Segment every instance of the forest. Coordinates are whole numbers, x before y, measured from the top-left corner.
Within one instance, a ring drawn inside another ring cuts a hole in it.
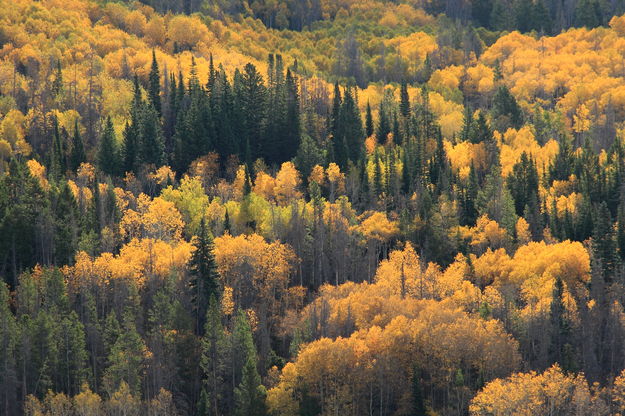
[[[625,2],[615,0],[0,0],[0,415],[23,416],[436,416],[625,415]]]

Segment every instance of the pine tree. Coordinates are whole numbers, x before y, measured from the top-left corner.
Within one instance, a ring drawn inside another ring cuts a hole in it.
[[[147,348],[143,340],[137,330],[133,314],[128,310],[124,313],[123,326],[111,347],[107,357],[108,364],[103,376],[103,384],[106,391],[111,394],[118,390],[123,381],[127,383],[133,395],[140,394],[144,370],[146,352]]]
[[[410,115],[410,100],[408,90],[408,86],[406,81],[402,81],[400,89],[400,112],[404,118],[408,118]]]
[[[53,120],[53,125],[54,129],[53,132],[54,135],[53,140],[53,145],[51,157],[50,169],[49,169],[51,176],[58,179],[65,173],[67,169],[65,144],[60,131],[57,118],[55,116]]]
[[[74,129],[74,133],[72,137],[72,147],[70,157],[70,169],[75,173],[81,163],[85,162],[86,158],[83,140],[82,140],[79,129],[78,125],[78,121],[76,119]]]
[[[148,103],[142,107],[140,126],[140,130],[139,143],[141,144],[140,151],[140,161],[147,164],[152,164],[158,167],[162,166],[165,162],[165,144],[161,129],[160,121],[157,113],[152,103]]]
[[[260,376],[257,369],[257,353],[254,344],[251,329],[247,317],[241,309],[237,314],[231,340],[232,350],[233,380],[235,387],[234,391],[235,395],[235,410],[234,414],[238,416],[263,416],[267,414],[266,404],[265,400],[266,396],[266,391],[261,382]]]
[[[537,168],[532,158],[523,152],[519,161],[513,167],[512,174],[508,176],[508,180],[507,185],[513,198],[517,215],[523,215],[526,206],[533,198],[538,199],[538,195],[539,181]]]
[[[244,143],[249,143],[251,154],[251,161],[262,155],[265,150],[265,140],[264,130],[266,122],[266,114],[267,92],[262,77],[258,72],[255,66],[251,64],[247,64],[241,78],[242,105],[241,112],[243,123]]]
[[[13,414],[18,414],[17,403],[17,393],[18,383],[16,363],[16,353],[18,344],[18,326],[14,315],[10,308],[10,300],[8,288],[4,282],[0,282],[0,413],[8,415]]]
[[[387,113],[384,105],[380,102],[378,117],[378,123],[376,135],[378,143],[385,143],[388,135],[391,131],[391,124]]]
[[[161,86],[160,85],[160,74],[158,64],[156,58],[155,51],[153,48],[152,53],[152,59],[151,70],[149,75],[148,90],[148,97],[155,110],[159,118],[162,114],[162,109],[160,93]]]
[[[226,341],[222,324],[221,305],[215,296],[211,296],[209,301],[204,331],[204,335],[202,339],[202,355],[200,364],[204,374],[204,379],[203,394],[206,394],[207,408],[209,414],[219,414],[220,404],[223,397],[223,374],[225,369],[226,347]]]
[[[117,174],[119,165],[118,160],[118,154],[114,128],[110,116],[107,118],[103,133],[100,140],[97,157],[98,166],[101,171],[107,175],[113,176]]]
[[[500,85],[493,99],[493,117],[497,122],[498,129],[501,131],[505,131],[508,127],[512,127],[518,130],[523,124],[523,114],[521,109],[516,100],[505,85]]]
[[[373,135],[374,131],[374,126],[372,112],[371,107],[369,102],[367,102],[366,113],[366,121],[365,123],[366,137],[370,137]]]
[[[601,6],[597,0],[579,0],[575,9],[575,23],[577,27],[584,27],[591,29],[601,25],[603,18],[602,20]]]
[[[122,148],[123,156],[123,172],[135,172],[138,168],[140,164],[141,144],[141,131],[140,127],[143,102],[141,92],[137,75],[135,73],[134,84],[134,93],[130,111],[131,115],[131,121],[126,123],[123,135],[123,144]]]
[[[341,126],[339,136],[341,137],[347,151],[346,155],[353,164],[357,164],[364,155],[364,132],[359,110],[351,89],[347,88],[345,92],[344,99],[340,110]]]
[[[204,330],[204,325],[208,302],[211,297],[219,298],[219,284],[216,264],[213,251],[214,250],[212,237],[206,225],[204,218],[201,218],[198,234],[193,244],[195,249],[188,265],[191,278],[190,282],[196,317],[196,330],[198,334],[202,334]]]
[[[411,375],[412,383],[412,416],[427,416],[427,411],[424,400],[420,377],[420,372],[416,366],[413,367],[412,377]]]
[[[257,370],[255,357],[249,356],[243,368],[242,381],[235,390],[235,416],[263,416],[267,415],[266,394],[266,389],[261,383],[260,375]]]
[[[78,394],[86,376],[87,353],[85,339],[84,326],[80,321],[76,312],[72,311],[69,315],[63,317],[60,323],[58,342],[59,342],[59,361],[58,376],[60,380],[61,391],[65,392],[72,396]]]
[[[618,214],[617,237],[616,235],[618,250],[621,260],[625,260],[625,206],[622,201],[619,205]]]
[[[286,95],[286,110],[285,121],[283,130],[284,142],[280,150],[278,163],[290,160],[295,156],[300,145],[301,139],[300,114],[300,109],[299,94],[297,80],[292,74],[290,70],[287,70],[284,87]]]
[[[52,209],[55,221],[54,236],[54,258],[55,264],[60,265],[71,264],[75,254],[77,246],[77,236],[78,216],[77,205],[74,196],[66,181],[60,184],[59,189],[52,193]]]
[[[593,219],[594,226],[592,244],[592,250],[595,258],[600,261],[601,271],[604,281],[608,284],[612,282],[617,260],[616,253],[617,253],[612,224],[611,215],[605,202],[601,202],[595,209],[595,213]]]

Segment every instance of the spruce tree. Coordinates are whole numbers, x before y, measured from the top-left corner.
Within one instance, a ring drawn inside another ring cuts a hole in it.
[[[264,130],[266,122],[267,98],[267,92],[262,77],[258,72],[255,66],[251,64],[247,64],[241,77],[242,105],[241,112],[243,123],[244,142],[249,143],[251,154],[249,159],[254,160],[262,155],[265,150],[265,139]]]
[[[18,328],[16,320],[10,306],[10,297],[8,288],[4,282],[0,280],[0,383],[0,413],[8,415],[13,414],[18,414],[17,397],[18,378],[17,373],[16,353],[18,345]]]
[[[75,173],[81,163],[85,162],[86,158],[83,140],[82,140],[79,129],[78,125],[78,121],[76,119],[74,129],[74,133],[72,137],[72,147],[70,157],[70,169]]]
[[[209,414],[219,414],[221,400],[223,399],[223,386],[226,357],[226,340],[222,323],[221,302],[212,294],[209,300],[205,326],[204,327],[204,335],[202,339],[202,354],[200,364],[204,374],[203,392],[206,396],[206,405]]]
[[[152,164],[158,167],[162,166],[165,162],[165,146],[158,115],[152,103],[148,103],[142,107],[141,118],[139,142],[141,144],[140,151],[140,159],[142,163]]]
[[[364,155],[364,133],[361,116],[356,102],[351,89],[347,88],[345,94],[340,113],[341,125],[339,136],[341,136],[345,147],[347,157],[355,166]]]
[[[57,179],[64,175],[67,169],[65,144],[59,128],[57,117],[54,117],[53,122],[53,146],[51,154],[50,171],[51,176]]]
[[[369,102],[367,102],[366,113],[366,120],[365,125],[366,137],[370,137],[373,135],[374,131],[374,125],[371,107]]]
[[[411,109],[410,106],[410,100],[408,90],[408,86],[406,81],[402,81],[400,89],[400,112],[404,118],[409,118]]]
[[[149,75],[148,90],[148,96],[149,100],[153,106],[157,113],[159,118],[162,114],[162,109],[160,93],[161,88],[160,83],[160,74],[158,64],[156,58],[155,51],[153,48],[152,53],[152,59],[151,70]]]
[[[592,249],[594,257],[600,261],[601,271],[604,281],[608,284],[612,282],[614,277],[614,273],[617,265],[616,246],[612,224],[611,215],[605,202],[601,202],[595,209],[593,218],[594,228],[592,238]]]
[[[128,309],[124,314],[123,325],[119,334],[111,347],[107,357],[108,366],[104,372],[103,379],[103,385],[106,391],[111,394],[118,390],[120,386],[123,382],[127,383],[133,395],[138,395],[141,391],[145,360],[146,346],[141,336],[137,331],[136,323],[134,322],[135,318]]]
[[[261,383],[261,379],[256,366],[256,361],[254,356],[249,356],[243,368],[242,376],[242,380],[235,390],[235,416],[263,416],[267,415],[266,395],[267,395],[265,387]]]
[[[118,155],[115,134],[112,121],[109,115],[107,118],[102,136],[100,140],[97,157],[98,167],[104,174],[113,176],[118,173]]]
[[[193,244],[195,249],[191,258],[188,266],[191,277],[190,281],[193,301],[196,318],[196,330],[198,334],[204,333],[204,326],[209,298],[214,297],[219,298],[219,284],[216,264],[213,251],[213,239],[203,217],[200,222],[198,233]]]
[[[382,102],[380,103],[378,116],[378,123],[376,135],[378,143],[384,144],[388,135],[391,131],[391,123],[385,107]]]
[[[231,359],[232,371],[234,377],[232,381],[235,387],[234,391],[235,395],[234,400],[235,411],[234,414],[238,416],[263,416],[267,414],[266,401],[265,403],[266,391],[261,382],[260,376],[257,369],[257,353],[254,344],[250,324],[243,310],[239,310],[235,319],[235,324],[231,337],[232,355]]]
[[[411,379],[412,385],[412,416],[427,416],[427,411],[424,400],[420,377],[420,372],[416,365],[413,368]]]

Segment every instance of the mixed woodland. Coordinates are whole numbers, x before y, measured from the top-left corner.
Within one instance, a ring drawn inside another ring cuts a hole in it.
[[[625,4],[618,0],[38,0],[0,0],[0,416],[121,416],[506,415],[625,415]]]

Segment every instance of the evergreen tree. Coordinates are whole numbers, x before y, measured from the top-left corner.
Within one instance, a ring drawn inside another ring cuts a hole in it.
[[[111,347],[107,357],[108,366],[104,372],[103,379],[103,384],[106,391],[111,394],[118,390],[122,382],[127,383],[133,395],[137,395],[141,393],[142,380],[144,373],[144,369],[146,350],[146,345],[138,332],[132,313],[128,310],[124,313],[123,326]]]
[[[86,157],[85,153],[84,144],[80,134],[78,125],[78,121],[76,119],[74,129],[74,133],[72,139],[72,147],[70,157],[70,169],[75,173],[81,163],[86,162]]]
[[[597,0],[579,0],[575,9],[575,23],[577,27],[584,27],[591,29],[601,25],[603,18],[602,20],[601,6]]]
[[[388,135],[391,131],[391,124],[385,107],[382,102],[379,107],[378,119],[378,123],[376,135],[378,143],[385,143]]]
[[[339,130],[339,137],[341,137],[347,151],[346,155],[352,163],[357,164],[364,154],[364,133],[359,110],[352,94],[350,88],[346,89],[344,98],[340,111],[341,127]]]
[[[17,397],[18,380],[16,356],[18,341],[18,326],[14,315],[10,308],[10,298],[8,288],[4,282],[0,282],[0,413],[8,415],[13,414],[18,414]]]
[[[240,416],[263,416],[267,414],[266,401],[266,391],[261,382],[260,376],[257,369],[257,353],[253,342],[251,329],[247,318],[244,312],[240,310],[235,319],[235,325],[232,336],[232,349],[233,353],[232,362],[234,373],[233,383],[235,383],[234,396],[235,415]]]
[[[526,205],[528,205],[532,199],[538,200],[538,193],[539,183],[538,172],[532,157],[523,152],[519,161],[513,167],[513,171],[508,177],[507,185],[513,198],[517,215],[523,215]]]
[[[162,109],[160,93],[161,88],[160,79],[160,74],[158,64],[156,58],[155,51],[153,48],[152,53],[152,59],[151,70],[149,74],[148,89],[148,97],[150,102],[156,111],[159,118],[162,114]]]
[[[38,245],[36,227],[39,219],[47,209],[48,199],[44,197],[44,193],[37,179],[32,176],[24,160],[12,159],[9,165],[9,173],[0,178],[0,236],[0,258],[12,259],[7,263],[6,277],[13,277],[9,281],[11,287],[15,288],[18,276],[22,270],[33,267],[38,261],[35,249]]]
[[[427,416],[428,413],[426,408],[422,390],[420,376],[420,372],[415,364],[413,368],[411,379],[412,383],[412,416]]]
[[[52,209],[55,221],[54,236],[54,258],[55,264],[60,265],[71,264],[76,252],[77,244],[77,236],[78,216],[77,205],[73,194],[66,181],[62,182],[59,188],[52,193]]]
[[[595,209],[595,213],[593,219],[594,227],[592,239],[592,249],[594,257],[600,262],[601,270],[601,274],[606,283],[611,283],[614,277],[617,259],[616,255],[617,251],[612,224],[611,215],[605,202],[601,202]]]
[[[367,102],[366,113],[366,120],[365,125],[366,137],[370,137],[373,135],[374,131],[374,126],[372,112],[371,107],[369,102]]]
[[[400,112],[404,118],[408,118],[410,114],[411,109],[410,108],[410,100],[408,90],[408,86],[406,81],[402,81],[400,89]]]
[[[157,113],[152,103],[148,103],[142,107],[141,118],[139,142],[141,145],[141,149],[140,159],[143,163],[152,164],[158,167],[162,166],[165,162],[165,144],[161,129],[160,121]]]
[[[97,157],[98,166],[101,171],[107,175],[113,176],[118,173],[118,155],[115,134],[112,121],[109,115],[107,118],[103,133],[99,145]]]
[[[242,103],[241,113],[243,120],[243,143],[249,144],[251,153],[250,158],[254,160],[262,155],[265,149],[264,134],[264,130],[266,122],[266,98],[267,93],[261,76],[254,65],[247,64],[241,78],[241,105]]]
[[[57,179],[64,175],[67,169],[65,144],[59,128],[57,117],[53,117],[53,145],[51,155],[50,169],[49,170],[52,177]]]
[[[266,394],[266,389],[261,383],[261,379],[256,367],[256,361],[254,356],[249,356],[243,368],[242,377],[242,381],[235,390],[235,416],[263,416],[267,415]]]
[[[472,3],[471,8],[473,20],[480,26],[486,28],[490,28],[490,22],[491,14],[493,6],[492,0],[473,0]]]
[[[78,394],[86,377],[87,352],[86,348],[84,328],[76,313],[73,311],[68,315],[64,316],[60,323],[58,338],[59,346],[58,350],[59,354],[59,366],[57,374],[60,380],[60,390],[71,396]]]
[[[617,242],[618,252],[621,258],[621,260],[625,260],[625,206],[622,201],[619,206],[618,213],[617,236],[616,235]]]
[[[497,130],[504,131],[511,127],[518,129],[523,125],[523,114],[521,109],[516,100],[505,85],[500,85],[493,99],[493,107],[492,111],[494,120],[496,120]]]
[[[296,78],[292,74],[290,70],[287,70],[284,88],[286,95],[286,110],[284,126],[281,133],[284,138],[279,150],[277,162],[279,163],[290,160],[295,156],[300,144],[301,139],[300,116],[300,108],[298,87]]]
[[[213,251],[214,250],[212,237],[206,225],[204,218],[201,218],[198,234],[193,244],[195,249],[189,263],[189,270],[191,277],[190,281],[193,301],[196,317],[196,331],[200,334],[203,332],[208,302],[211,297],[219,297],[219,287],[217,269]]]
[[[141,142],[141,116],[143,104],[138,78],[135,73],[134,84],[134,93],[130,111],[131,117],[130,122],[127,122],[123,133],[123,143],[122,147],[123,159],[123,172],[135,172],[138,168],[140,164]]]
[[[575,371],[573,360],[571,356],[571,346],[568,342],[570,333],[570,324],[566,317],[566,310],[563,302],[564,288],[561,277],[557,277],[555,281],[550,308],[551,336],[549,349],[550,363],[559,363],[565,371]]]
[[[220,404],[223,397],[223,387],[226,352],[226,341],[222,324],[221,305],[214,295],[211,295],[208,306],[203,338],[202,339],[202,355],[200,364],[204,373],[204,384],[202,392],[206,397],[208,414],[220,414]]]

